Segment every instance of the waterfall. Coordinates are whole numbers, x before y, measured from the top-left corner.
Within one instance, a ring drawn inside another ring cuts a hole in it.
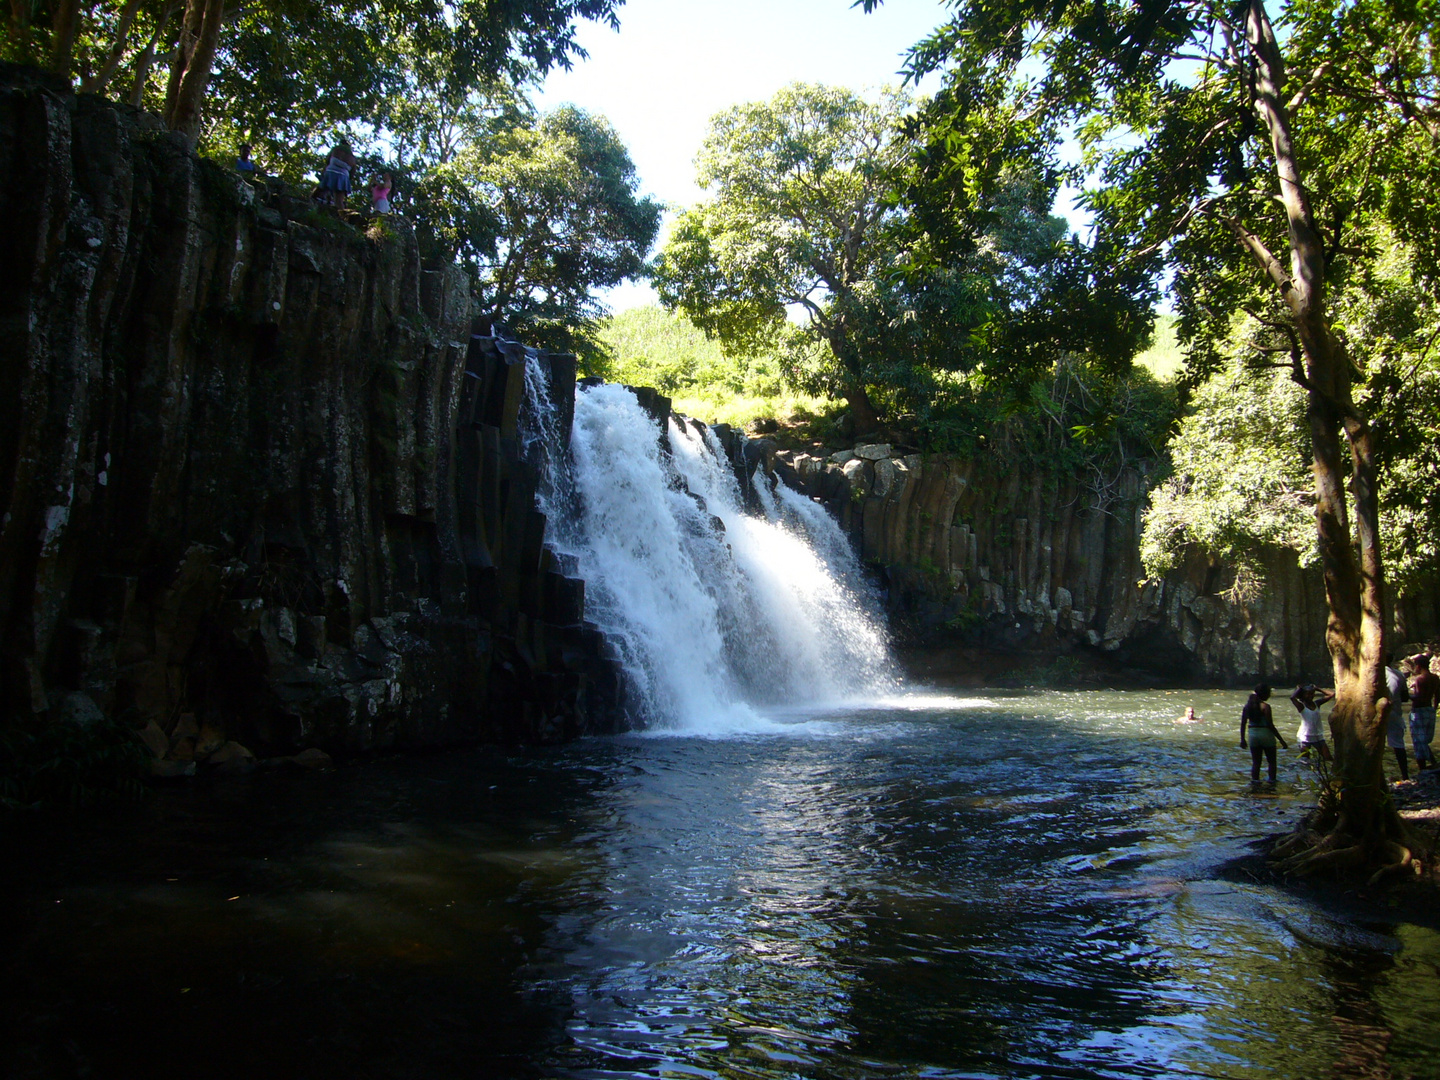
[[[635,711],[650,729],[709,734],[765,728],[777,708],[831,706],[890,693],[895,685],[879,606],[841,529],[824,509],[757,470],[751,483],[761,514],[747,510],[745,494],[713,430],[671,418],[664,436],[628,387],[605,384],[578,391],[567,456],[542,363],[532,357],[526,371],[528,408],[522,435],[526,451],[541,473],[540,508],[547,515],[547,543],[586,581],[587,618],[598,624],[618,651]]]

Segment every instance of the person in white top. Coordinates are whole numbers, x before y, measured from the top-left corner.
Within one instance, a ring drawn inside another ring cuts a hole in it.
[[[1399,768],[1402,781],[1408,781],[1409,777],[1405,738],[1405,724],[1402,704],[1410,699],[1406,680],[1393,664],[1393,657],[1387,657],[1386,678],[1388,705],[1386,717],[1386,730],[1387,744],[1392,750]]]
[[[1298,750],[1303,753],[1312,747],[1316,749],[1321,759],[1327,762],[1333,760],[1324,732],[1319,711],[1320,706],[1334,699],[1335,695],[1333,691],[1322,690],[1313,684],[1298,685],[1290,699],[1302,718],[1297,733]]]

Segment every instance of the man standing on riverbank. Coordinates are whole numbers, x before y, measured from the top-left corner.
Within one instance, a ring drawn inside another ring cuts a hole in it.
[[[1410,692],[1412,700],[1412,710],[1410,724],[1412,741],[1418,768],[1422,770],[1435,768],[1435,761],[1430,744],[1434,736],[1436,699],[1440,692],[1440,679],[1430,670],[1431,654],[1423,653],[1411,658],[1411,669]]]

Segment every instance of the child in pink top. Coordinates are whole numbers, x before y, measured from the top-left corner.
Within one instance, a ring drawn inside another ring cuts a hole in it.
[[[393,188],[393,181],[390,173],[386,172],[372,185],[371,194],[375,212],[381,214],[387,214],[391,212],[390,198]]]

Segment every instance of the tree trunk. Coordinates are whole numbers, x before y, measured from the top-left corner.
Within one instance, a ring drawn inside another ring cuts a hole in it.
[[[880,426],[880,418],[872,403],[864,386],[858,382],[847,382],[843,391],[845,399],[850,409],[856,437],[867,436],[878,430]]]
[[[828,345],[840,371],[842,393],[850,409],[856,437],[871,435],[881,427],[880,417],[868,395],[862,373],[863,368],[849,341],[846,325],[843,318],[817,327]]]
[[[51,52],[49,66],[51,70],[65,78],[69,78],[73,61],[74,46],[80,22],[80,0],[59,0],[55,9],[52,26]]]
[[[158,45],[163,38],[172,14],[172,10],[168,5],[158,18],[155,30],[136,61],[134,77],[129,103],[136,108],[143,108],[145,91],[148,84]]]
[[[30,25],[31,6],[27,0],[10,0],[7,21],[7,34],[18,56],[24,57],[28,55],[30,43]]]
[[[184,22],[172,67],[168,86],[165,119],[169,129],[185,134],[193,142],[199,134],[203,103],[223,24],[224,0],[187,0]]]
[[[1348,837],[1371,851],[1380,852],[1403,831],[1397,813],[1386,796],[1384,776],[1384,591],[1379,536],[1377,470],[1373,432],[1353,404],[1351,368],[1329,324],[1324,293],[1325,256],[1295,153],[1284,95],[1284,64],[1262,0],[1250,0],[1245,37],[1256,59],[1255,108],[1270,137],[1274,163],[1288,225],[1290,264],[1288,274],[1253,236],[1241,238],[1278,287],[1292,315],[1301,358],[1295,378],[1307,389],[1316,496],[1317,534],[1329,612],[1326,639],[1334,670],[1336,701],[1329,721],[1334,741],[1339,798],[1332,819],[1318,823],[1324,831]],[[1349,477],[1355,505],[1355,531],[1350,528],[1341,445],[1342,434],[1350,446]]]

